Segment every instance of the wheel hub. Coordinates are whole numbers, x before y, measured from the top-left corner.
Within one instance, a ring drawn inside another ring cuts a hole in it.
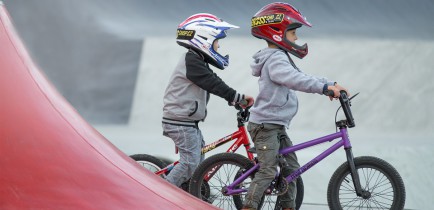
[[[361,194],[361,196],[363,199],[367,199],[371,198],[371,193],[368,191],[363,190]]]

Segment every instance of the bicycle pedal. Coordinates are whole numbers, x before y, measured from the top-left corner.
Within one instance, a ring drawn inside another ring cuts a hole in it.
[[[269,188],[268,188],[264,191],[265,192],[263,193],[268,195],[272,193],[272,190]]]

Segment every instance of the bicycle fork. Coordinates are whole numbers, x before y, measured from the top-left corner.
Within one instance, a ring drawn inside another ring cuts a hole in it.
[[[369,192],[362,189],[359,176],[357,170],[355,166],[354,159],[351,147],[347,147],[349,148],[345,148],[346,155],[348,164],[350,168],[350,171],[354,186],[355,187],[356,195],[365,199],[367,199],[370,197],[370,193]]]

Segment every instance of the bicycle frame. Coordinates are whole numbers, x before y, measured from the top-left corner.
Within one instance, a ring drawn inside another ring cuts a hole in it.
[[[333,145],[316,157],[289,175],[286,179],[289,183],[294,180],[326,157],[334,152],[342,146],[346,149],[351,149],[351,144],[347,135],[347,129],[343,128],[338,132],[325,136],[302,143],[286,148],[279,150],[279,154],[284,155],[293,152],[305,149],[310,147],[324,143],[333,141],[339,138],[343,138],[341,140]],[[242,193],[248,191],[244,189],[233,189],[238,185],[244,180],[253,172],[259,169],[260,164],[256,164],[244,173],[231,184],[232,185],[227,186],[227,190],[226,194],[230,195]]]
[[[250,139],[243,121],[240,121],[240,118],[238,118],[238,130],[229,135],[226,136],[216,141],[204,146],[201,151],[202,155],[213,150],[231,141],[235,140],[235,142],[228,148],[226,152],[233,153],[234,153],[242,146],[244,146],[247,154],[247,157],[251,160],[255,159],[252,153],[248,151],[251,148],[250,143]],[[179,163],[179,161],[177,161],[173,163],[160,170],[155,172],[156,175],[162,175],[170,171],[175,165]]]
[[[354,121],[351,114],[351,111],[349,111],[349,100],[345,97],[344,99],[340,98],[342,104],[348,121],[340,121],[335,124],[340,128],[338,132],[331,134],[318,138],[312,140],[279,150],[279,154],[284,155],[293,152],[305,149],[313,146],[333,141],[340,138],[341,140],[336,143],[314,158],[310,161],[293,172],[285,178],[289,182],[291,182],[297,178],[302,174],[307,171],[328,156],[333,153],[340,148],[344,147],[351,172],[357,195],[361,196],[362,192],[358,174],[355,168],[353,159],[354,159],[351,148],[352,148],[349,138],[347,130],[347,126],[354,127]],[[239,177],[231,184],[224,189],[225,194],[230,195],[238,194],[244,192],[248,191],[245,189],[236,189],[237,184],[238,185],[255,171],[259,169],[260,164],[255,164],[254,166],[245,172]]]

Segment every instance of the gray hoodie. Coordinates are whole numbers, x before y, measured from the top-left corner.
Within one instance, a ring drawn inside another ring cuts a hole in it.
[[[238,102],[243,99],[242,94],[238,93],[228,85],[210,69],[208,62],[202,54],[193,50],[188,50],[180,59],[170,79],[170,81],[166,89],[163,101],[164,102],[163,113],[163,123],[175,125],[197,127],[197,122],[205,119],[207,111],[206,110],[210,93],[223,98],[229,102]]]
[[[298,109],[298,100],[295,91],[300,91],[308,93],[314,93],[323,94],[323,89],[325,84],[333,86],[334,82],[329,81],[325,78],[320,78],[303,73],[295,66],[287,53],[281,49],[265,48],[253,55],[254,61],[250,64],[252,71],[252,75],[259,78],[259,93],[251,110],[250,121],[257,124],[268,123],[283,125],[288,127],[292,119],[296,114]]]

